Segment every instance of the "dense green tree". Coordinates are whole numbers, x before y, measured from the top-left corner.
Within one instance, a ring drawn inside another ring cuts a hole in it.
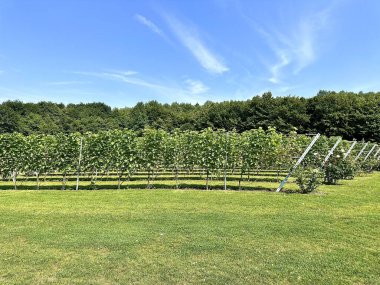
[[[1,105],[0,108],[0,133],[11,133],[17,131],[18,131],[18,116],[16,112],[12,109],[5,105]]]
[[[293,96],[277,97],[268,92],[245,101],[206,102],[204,105],[183,103],[161,104],[155,101],[145,103],[141,102],[130,108],[112,108],[103,103],[58,104],[50,102],[28,103],[17,101],[7,101],[0,104],[0,133],[9,133],[17,131],[23,134],[42,134],[99,132],[114,129],[128,129],[141,131],[145,128],[160,129],[173,132],[175,129],[200,131],[207,128],[241,132],[252,129],[262,128],[267,131],[271,126],[281,133],[289,133],[295,130],[299,133],[313,133],[318,132],[330,136],[341,136],[346,139],[360,139],[380,141],[380,92],[359,93],[347,92],[320,91],[315,97],[307,98]]]

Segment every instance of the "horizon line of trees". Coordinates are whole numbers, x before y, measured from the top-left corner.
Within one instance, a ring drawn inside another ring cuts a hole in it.
[[[44,134],[97,132],[106,130],[121,129],[142,130],[147,127],[172,131],[176,129],[185,130],[202,130],[206,128],[232,130],[241,132],[252,129],[275,127],[277,131],[284,133],[295,131],[301,134],[318,132],[327,136],[341,136],[345,139],[350,140],[355,139],[359,140],[380,141],[380,92],[357,93],[342,91],[338,92],[321,90],[316,96],[309,98],[295,96],[275,97],[269,92],[263,94],[244,101],[207,102],[203,104],[194,104],[182,103],[162,104],[156,101],[152,101],[145,103],[139,102],[133,107],[113,108],[103,103],[95,103],[65,104],[52,102],[24,103],[20,101],[6,101],[0,104],[0,133],[7,133],[18,132],[25,135],[36,134]]]

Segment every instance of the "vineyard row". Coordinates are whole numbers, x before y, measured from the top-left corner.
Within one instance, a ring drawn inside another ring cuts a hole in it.
[[[70,174],[76,173],[78,178],[82,172],[95,179],[100,175],[106,173],[114,173],[117,178],[119,188],[123,181],[130,180],[131,176],[138,172],[146,172],[148,183],[157,176],[158,172],[171,172],[177,181],[180,173],[195,174],[200,172],[204,174],[207,188],[210,177],[225,177],[227,172],[240,176],[239,185],[245,174],[255,171],[257,173],[266,170],[290,169],[311,141],[312,137],[293,133],[285,135],[277,132],[272,127],[267,130],[254,129],[241,133],[207,129],[199,132],[192,131],[176,132],[170,133],[162,130],[146,129],[142,132],[137,132],[129,130],[119,130],[80,134],[34,135],[26,136],[16,133],[0,135],[0,174],[4,180],[11,179],[17,189],[17,179],[18,175],[29,176],[35,176],[38,181],[42,175],[60,175],[64,186]],[[310,165],[319,166],[338,139],[334,137],[330,138],[322,136],[313,147],[303,162],[302,166]],[[335,158],[342,159],[350,148],[352,142],[342,141],[339,146],[334,152]],[[357,143],[347,159],[353,158],[358,155],[363,148],[364,142]],[[367,145],[366,154],[371,149],[371,145]],[[374,151],[373,158],[377,155]]]

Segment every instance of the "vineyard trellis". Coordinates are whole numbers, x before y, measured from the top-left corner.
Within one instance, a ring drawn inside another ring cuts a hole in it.
[[[379,151],[374,151],[377,145],[366,142],[348,142],[336,137],[318,136],[315,140],[310,136],[292,133],[286,135],[278,132],[273,128],[263,129],[253,129],[239,134],[235,131],[213,130],[209,128],[199,132],[193,131],[175,131],[171,133],[162,130],[146,129],[142,132],[127,130],[117,130],[80,134],[35,135],[25,136],[17,133],[0,135],[0,173],[3,179],[13,181],[13,189],[17,189],[17,179],[19,175],[36,178],[36,188],[39,189],[42,176],[47,177],[52,175],[61,176],[62,185],[61,189],[66,189],[68,174],[76,174],[76,191],[80,186],[80,178],[89,177],[92,189],[97,189],[98,180],[115,173],[117,181],[117,189],[121,189],[122,185],[128,182],[135,173],[145,172],[147,180],[147,188],[152,188],[156,177],[166,171],[173,174],[176,188],[180,188],[179,173],[186,173],[187,177],[197,175],[204,180],[205,189],[210,189],[210,181],[223,181],[223,190],[228,188],[228,179],[235,175],[238,182],[238,189],[242,189],[243,176],[249,181],[254,176],[266,171],[276,172],[278,180],[281,173],[290,172],[289,177],[298,165],[319,167],[326,163],[340,145],[341,160],[345,160],[349,157],[357,161],[364,161],[378,158]],[[372,146],[369,151],[365,151],[368,145]],[[278,189],[282,189],[283,183]]]

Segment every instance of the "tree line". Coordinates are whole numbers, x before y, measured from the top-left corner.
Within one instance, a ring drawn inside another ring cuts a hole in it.
[[[347,92],[320,91],[317,95],[311,98],[306,98],[294,96],[275,97],[269,92],[263,94],[244,101],[207,102],[203,104],[192,104],[182,103],[162,104],[156,101],[152,101],[145,103],[137,103],[134,107],[118,108],[112,108],[103,103],[60,104],[51,102],[25,103],[18,101],[6,101],[0,104],[0,133],[7,133],[18,132],[25,135],[36,134],[45,134],[97,132],[114,129],[121,129],[142,130],[146,127],[171,131],[176,129],[200,131],[206,128],[232,130],[243,132],[251,129],[275,127],[277,131],[284,133],[295,131],[302,134],[318,132],[328,136],[341,136],[345,139],[380,141],[380,92],[359,93]]]

